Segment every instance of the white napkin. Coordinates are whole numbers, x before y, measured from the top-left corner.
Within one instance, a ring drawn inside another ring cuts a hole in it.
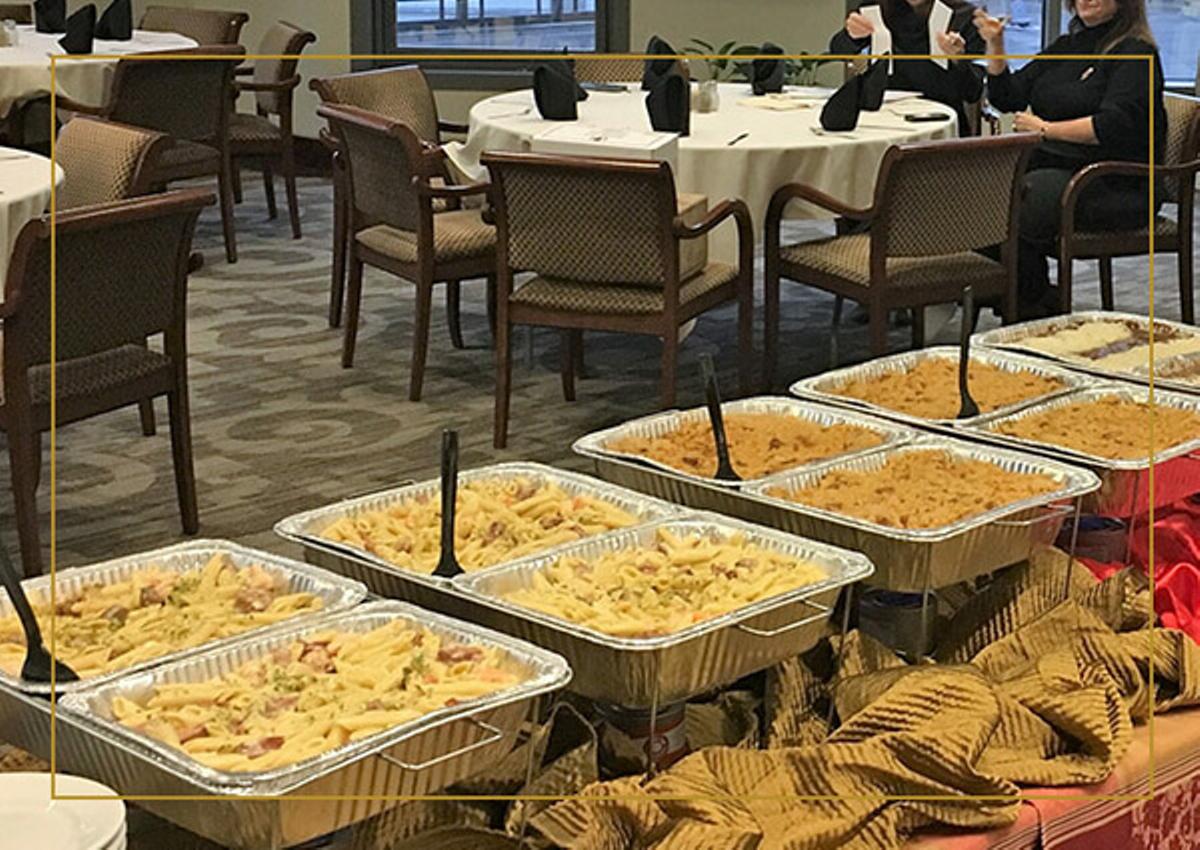
[[[881,7],[876,4],[859,8],[859,12],[872,24],[873,29],[870,49],[871,55],[880,56],[892,53],[893,38],[890,31],[884,22]],[[892,61],[889,58],[889,74],[893,72]]]
[[[941,0],[934,0],[928,19],[930,53],[935,54],[941,52],[938,46],[937,36],[948,31],[952,18],[952,9]],[[943,69],[948,69],[949,61],[944,58],[934,58],[933,62]]]

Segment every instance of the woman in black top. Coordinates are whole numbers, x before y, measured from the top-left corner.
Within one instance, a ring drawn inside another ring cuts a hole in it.
[[[1146,17],[1145,0],[1068,0],[1068,7],[1075,15],[1068,34],[1055,41],[1041,56],[1122,55],[1154,55],[1154,95],[1150,93],[1146,59],[1089,60],[1085,59],[1035,60],[1013,73],[1002,58],[988,60],[989,103],[1004,112],[1015,112],[1014,129],[1041,134],[1042,141],[1032,157],[1025,179],[1020,213],[1019,296],[1022,319],[1058,313],[1058,294],[1049,282],[1047,256],[1053,253],[1059,232],[1062,195],[1074,174],[1089,164],[1106,160],[1149,161],[1150,112],[1154,110],[1156,160],[1162,161],[1167,120],[1163,100],[1163,72]],[[1142,228],[1150,218],[1148,178],[1119,176],[1091,182],[1079,199],[1075,221],[1081,229],[1117,230]],[[991,56],[1005,54],[1004,23],[979,11],[974,20]]]
[[[934,0],[862,0],[856,9],[874,5],[880,6],[884,22],[892,34],[892,51],[894,56],[922,56],[934,54],[956,56],[961,54],[980,55],[984,53],[984,44],[973,22],[974,6],[962,0],[944,0],[953,11],[949,32],[940,35],[936,45],[929,44],[928,19]],[[963,104],[978,101],[983,91],[982,72],[968,61],[951,61],[947,70],[927,59],[894,60],[889,86],[894,89],[918,91],[924,96],[950,106],[959,116],[960,134],[969,133]],[[873,29],[871,22],[857,10],[849,15],[844,28],[831,38],[830,52],[837,55],[854,54],[869,48]]]

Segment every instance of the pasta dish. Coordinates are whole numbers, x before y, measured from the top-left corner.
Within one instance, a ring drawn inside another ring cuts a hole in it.
[[[1024,338],[1018,342],[1024,347],[1045,354],[1076,362],[1086,363],[1116,372],[1124,372],[1149,367],[1150,345],[1150,332],[1148,320],[1144,325],[1127,319],[1083,321],[1043,335]],[[1187,335],[1174,328],[1155,325],[1154,332],[1154,354],[1156,360],[1200,351],[1200,335]]]
[[[119,582],[86,586],[71,594],[59,594],[53,609],[48,600],[30,602],[49,645],[52,617],[54,621],[54,644],[57,657],[83,678],[121,670],[168,654],[284,620],[301,613],[321,610],[323,599],[309,592],[290,593],[284,581],[257,564],[239,569],[225,554],[215,554],[204,567],[181,572],[150,566]],[[25,657],[25,639],[16,613],[0,618],[0,670],[18,677]]]
[[[902,529],[922,529],[937,528],[1038,495],[1056,492],[1060,486],[1050,475],[1011,472],[987,461],[959,458],[941,450],[930,449],[901,453],[889,458],[881,468],[866,470],[835,469],[826,473],[814,484],[797,489],[770,488],[767,495],[885,526]]]
[[[742,479],[755,479],[824,459],[880,445],[884,440],[879,434],[864,427],[845,424],[823,425],[791,415],[768,413],[730,413],[723,416],[732,465]],[[628,436],[612,440],[604,446],[611,451],[642,456],[681,471],[707,477],[716,475],[717,460],[711,424],[706,416],[685,421],[664,434],[653,437]]]
[[[740,532],[719,540],[703,534],[680,536],[660,527],[655,545],[630,547],[591,558],[564,556],[533,575],[531,586],[506,594],[506,600],[618,637],[647,637],[669,634],[751,604],[823,580],[827,574],[818,566],[747,542]]]
[[[1147,404],[1127,400],[1117,396],[1104,396],[1099,398],[1058,406],[1009,421],[997,422],[993,430],[1006,435],[1064,448],[1103,458],[1123,460],[1146,458],[1150,455],[1150,429],[1153,416],[1155,450],[1163,451],[1200,437],[1200,415],[1160,404],[1153,408]]]
[[[113,717],[124,726],[178,748],[195,760],[214,769],[229,772],[265,771],[298,762],[413,720],[434,711],[508,688],[518,682],[518,676],[502,666],[506,656],[501,649],[451,643],[428,631],[395,620],[366,633],[351,633],[332,630],[295,640],[220,677],[203,682],[159,684],[142,704],[121,696],[112,700]]]
[[[579,539],[638,524],[638,518],[612,504],[588,495],[571,496],[559,484],[517,476],[482,479],[463,483],[458,487],[455,529],[455,546],[458,563],[467,571],[477,570]],[[323,538],[364,550],[402,568],[430,575],[439,561],[441,508],[439,496],[418,495],[382,509],[340,518],[321,533]]]
[[[909,369],[849,380],[831,389],[832,394],[856,399],[881,407],[924,419],[954,419],[958,414],[961,402],[958,384],[958,362],[954,357],[930,357],[921,360]],[[968,377],[971,394],[983,413],[1039,398],[1063,390],[1063,383],[1057,379],[1026,370],[1011,371],[973,358],[968,367]]]

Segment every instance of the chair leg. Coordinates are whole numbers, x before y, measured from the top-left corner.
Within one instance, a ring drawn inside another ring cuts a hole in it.
[[[489,274],[486,280],[486,310],[489,327],[489,331],[492,336],[494,342],[496,335],[496,297],[497,279],[495,274]]]
[[[187,384],[180,380],[173,391],[168,394],[168,407],[173,460],[182,527],[185,534],[194,535],[199,531],[198,509],[190,427],[190,414]]]
[[[40,463],[39,437],[25,427],[19,427],[13,422],[7,434],[16,524],[23,569],[26,577],[34,577],[42,574],[42,566],[36,497],[37,482]]]
[[[561,374],[564,399],[568,402],[574,402],[576,398],[575,385],[576,330],[564,329],[560,332],[561,340],[560,346],[561,352]]]
[[[1194,305],[1194,267],[1195,259],[1192,247],[1192,240],[1180,234],[1180,244],[1178,256],[1178,273],[1180,288],[1181,315],[1182,321],[1188,324],[1195,324]]]
[[[235,205],[243,203],[243,192],[242,185],[240,161],[236,160],[232,161],[231,175],[232,179],[232,188]]]
[[[1112,257],[1101,257],[1098,261],[1098,265],[1101,294],[1102,309],[1106,311],[1114,311],[1114,290]]]
[[[880,304],[870,303],[868,307],[868,316],[870,347],[872,355],[876,357],[883,356],[887,353],[888,345],[888,310]]]
[[[429,335],[432,294],[432,281],[418,282],[411,371],[409,400],[420,401],[427,355]]]
[[[144,399],[138,404],[142,432],[144,436],[149,437],[156,435],[156,426],[155,413],[152,399]]]
[[[353,364],[359,320],[360,306],[363,281],[363,262],[351,252],[348,287],[346,295],[346,309],[342,358],[342,368],[351,368]]]
[[[293,238],[300,239],[302,235],[298,197],[295,161],[293,153],[290,148],[284,152],[281,165],[285,184],[285,191],[287,199],[290,222]]]
[[[1073,262],[1071,256],[1064,251],[1059,254],[1057,273],[1060,303],[1060,313],[1069,314],[1072,310]]]
[[[332,329],[341,325],[347,265],[348,241],[348,221],[347,196],[340,176],[335,172],[334,181],[334,211],[331,280],[328,324]]]
[[[264,160],[262,164],[262,170],[264,190],[268,213],[268,219],[273,220],[278,216],[275,192],[273,166],[269,160]]]
[[[764,277],[764,358],[762,382],[764,392],[771,392],[774,386],[778,354],[778,341],[780,317],[780,278],[769,258]]]
[[[232,180],[231,176],[232,168],[228,153],[222,156],[221,170],[218,176],[218,186],[220,198],[222,221],[227,262],[232,264],[237,262],[234,201],[232,191]]]
[[[678,353],[678,326],[668,328],[662,339],[663,344],[661,386],[661,393],[663,409],[670,409],[674,407],[676,402],[676,380]]]
[[[494,419],[494,449],[504,449],[507,445],[511,376],[511,344],[510,337],[511,327],[508,323],[506,317],[502,319],[498,318],[496,329],[496,373]]]
[[[461,293],[460,282],[456,280],[446,282],[446,310],[449,333],[453,347],[460,350],[465,348],[461,327],[460,297]]]
[[[914,307],[912,311],[912,326],[911,330],[912,338],[912,346],[914,350],[919,350],[925,346],[925,311],[924,307]]]

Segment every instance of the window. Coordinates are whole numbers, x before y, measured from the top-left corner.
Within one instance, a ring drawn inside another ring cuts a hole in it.
[[[602,19],[597,7],[598,0],[389,0],[395,3],[395,37],[390,46],[398,50],[496,52],[591,52],[603,46]]]
[[[1167,81],[1171,84],[1182,84],[1189,87],[1197,78],[1197,46],[1200,42],[1200,0],[1148,0],[1147,6],[1151,27],[1158,45]]]
[[[1044,12],[1042,0],[1010,0],[1007,4],[988,4],[988,8],[1008,6],[1008,10],[1000,12],[1010,17],[1006,30],[1005,44],[1008,52],[1015,55],[1032,55],[1037,53],[1043,48],[1043,20]],[[1017,60],[1014,65],[1024,64],[1023,60]]]

